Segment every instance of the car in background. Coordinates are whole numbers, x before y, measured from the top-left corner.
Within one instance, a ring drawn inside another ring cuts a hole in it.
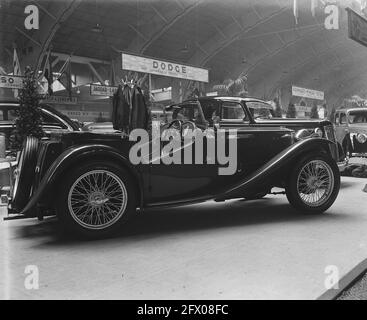
[[[59,131],[81,131],[80,127],[77,122],[72,120],[65,115],[58,111],[54,108],[49,105],[45,104],[41,104],[40,107],[41,111],[42,127],[47,136],[52,132]],[[19,110],[20,106],[18,102],[0,102],[0,133],[5,134],[6,144],[6,150],[8,150],[9,144],[9,139],[14,129],[16,115],[16,111]]]
[[[347,108],[345,109],[340,109],[336,110],[334,118],[334,123],[336,131],[336,136],[337,140],[342,146],[344,151],[348,157],[367,157],[367,108]]]

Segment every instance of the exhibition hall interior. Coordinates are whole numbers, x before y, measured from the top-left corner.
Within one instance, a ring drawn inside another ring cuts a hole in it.
[[[43,299],[196,300],[276,300],[367,300],[367,36],[367,0],[10,0],[0,0],[0,275],[0,299],[38,300]],[[185,311],[144,307],[136,314],[168,316]],[[203,304],[198,312],[203,315],[227,315],[231,305],[215,309]]]

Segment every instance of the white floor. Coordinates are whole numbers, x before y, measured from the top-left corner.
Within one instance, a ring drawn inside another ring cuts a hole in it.
[[[55,234],[55,219],[49,219],[43,222],[27,220],[0,222],[0,276],[0,298],[47,299],[115,298],[120,299],[315,299],[326,291],[325,282],[327,275],[325,268],[334,265],[342,276],[367,257],[367,193],[362,192],[367,179],[343,178],[342,188],[336,203],[326,214],[319,216],[302,216],[289,206],[284,196],[269,196],[264,200],[247,202],[232,201],[220,204],[210,203],[180,208],[152,211],[138,217],[132,224],[129,232],[113,239],[87,242],[61,240]],[[36,265],[39,271],[39,290],[25,290],[24,282],[26,278],[25,269],[27,265]]]

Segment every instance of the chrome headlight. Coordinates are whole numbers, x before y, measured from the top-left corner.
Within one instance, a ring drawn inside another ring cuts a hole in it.
[[[314,133],[315,135],[321,138],[323,137],[323,133],[322,129],[317,127],[316,129],[315,127]]]
[[[366,143],[367,139],[367,135],[365,134],[357,134],[356,138],[358,142],[362,144]]]

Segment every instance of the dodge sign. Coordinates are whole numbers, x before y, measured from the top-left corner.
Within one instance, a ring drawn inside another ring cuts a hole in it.
[[[177,78],[196,81],[203,82],[209,82],[209,71],[205,69],[177,63],[171,62],[155,59],[145,57],[122,53],[122,69],[164,76]]]

